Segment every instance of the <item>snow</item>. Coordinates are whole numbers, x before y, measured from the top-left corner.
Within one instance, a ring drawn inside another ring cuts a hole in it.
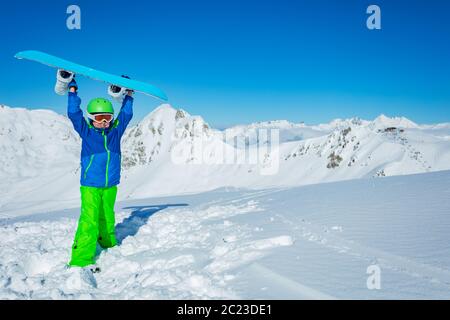
[[[47,111],[0,106],[0,299],[221,299],[238,298],[339,299],[356,298],[371,299],[450,298],[449,212],[450,204],[450,124],[420,125],[402,117],[391,118],[382,115],[372,121],[357,118],[333,120],[329,123],[313,126],[281,120],[238,126],[221,131],[211,128],[204,119],[166,104],[159,107],[126,132],[122,140],[122,178],[116,205],[118,246],[108,250],[98,250],[97,264],[103,271],[93,275],[85,270],[66,268],[79,214],[79,164],[80,140],[66,117]],[[254,163],[236,161],[267,142],[260,131],[279,129],[280,144],[262,155],[265,160]],[[367,289],[368,267],[378,265],[381,271],[381,290]],[[229,137],[240,139],[248,137],[247,145],[230,143]],[[274,174],[261,174],[275,164],[279,164]],[[230,156],[235,162],[226,163]]]
[[[203,192],[226,187],[261,189],[279,187],[286,187],[371,177],[390,176],[450,170],[450,124],[418,125],[403,117],[390,118],[382,115],[371,121],[355,118],[334,120],[327,124],[310,126],[303,123],[293,123],[283,120],[263,122],[233,127],[223,131],[212,129],[202,117],[193,115],[164,103],[150,113],[135,126],[128,128],[122,140],[122,191],[119,195],[119,200],[144,198],[157,196]],[[31,110],[3,106],[0,110],[0,151],[4,156],[0,160],[0,217],[13,217],[38,211],[72,208],[79,204],[79,164],[80,141],[67,118],[47,110]],[[272,150],[260,148],[268,141],[259,133],[275,129],[279,130],[280,145]],[[250,163],[246,156],[259,153],[258,148],[262,151],[257,162]],[[232,138],[240,139],[241,143],[234,144]]]
[[[354,298],[371,299],[450,298],[450,256],[448,252],[450,217],[448,213],[450,209],[450,170],[432,173],[372,179],[364,179],[296,187],[259,190],[220,189],[199,194],[121,201],[116,204],[118,247],[98,251],[97,264],[102,270],[90,279],[84,274],[64,267],[69,258],[71,242],[76,228],[79,208],[62,211],[36,213],[1,221],[0,244],[0,299],[53,299],[242,299],[265,299],[276,298],[299,299],[341,299]],[[379,265],[381,272],[381,290],[369,290],[366,285],[370,265]]]
[[[418,126],[417,124],[410,120],[404,117],[395,117],[391,118],[386,116],[387,115],[382,114],[375,119],[371,125],[378,129],[383,129],[387,127],[409,128],[417,128]]]
[[[298,124],[292,123],[285,120],[280,120],[276,121],[272,121],[255,123],[248,125],[240,125],[225,129],[224,134],[235,137],[249,137],[249,143],[252,144],[256,143],[258,130],[265,129],[276,129],[280,130],[280,142],[298,141],[315,137],[322,136],[325,131],[332,131],[330,130],[317,129],[313,127],[309,127],[302,123]]]

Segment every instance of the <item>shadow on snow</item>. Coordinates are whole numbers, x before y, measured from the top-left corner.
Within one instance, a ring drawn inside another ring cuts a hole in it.
[[[116,236],[118,244],[120,246],[125,238],[136,235],[140,228],[147,223],[150,217],[157,212],[166,209],[170,207],[175,207],[188,206],[188,204],[183,203],[179,204],[164,204],[158,205],[136,206],[125,207],[122,209],[132,209],[130,216],[126,218],[120,223],[116,225]]]

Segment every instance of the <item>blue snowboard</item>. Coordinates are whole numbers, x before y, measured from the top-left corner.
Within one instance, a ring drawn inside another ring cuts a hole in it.
[[[117,86],[129,89],[167,101],[168,99],[164,92],[152,85],[142,82],[125,78],[123,77],[114,75],[77,64],[42,52],[30,50],[31,51],[23,51],[16,54],[15,58],[34,61],[53,67],[67,71],[90,78],[94,80],[98,80]]]

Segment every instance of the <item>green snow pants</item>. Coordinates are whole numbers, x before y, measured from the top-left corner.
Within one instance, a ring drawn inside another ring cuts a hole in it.
[[[105,188],[90,187],[86,186],[80,186],[81,196],[81,212],[75,237],[72,247],[72,252],[70,266],[78,266],[82,267],[96,263],[94,259],[96,251],[97,241],[102,248],[109,248],[115,246],[117,242],[115,235],[115,218],[114,207],[117,191],[117,186]]]

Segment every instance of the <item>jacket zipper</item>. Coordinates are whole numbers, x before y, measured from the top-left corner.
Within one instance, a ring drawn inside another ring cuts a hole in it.
[[[90,161],[86,169],[85,170],[84,175],[84,179],[86,179],[86,176],[89,169],[92,163],[94,158],[94,154],[92,154],[90,158]]]
[[[102,131],[102,134],[104,138],[104,143],[105,149],[107,153],[107,161],[106,168],[105,183],[105,187],[108,187],[108,174],[110,158],[110,152],[107,146],[107,137],[104,133],[104,131]]]

